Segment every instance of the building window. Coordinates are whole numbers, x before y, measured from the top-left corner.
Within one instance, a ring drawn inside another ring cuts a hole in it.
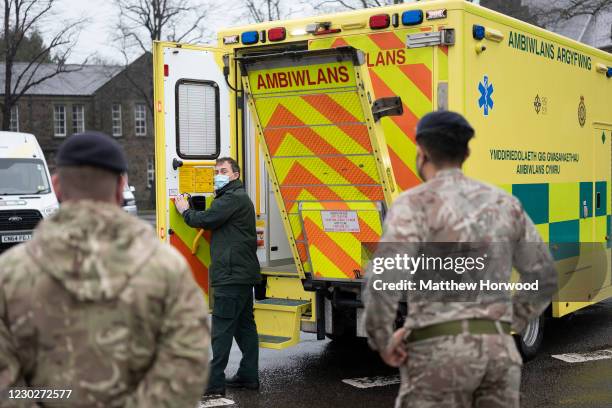
[[[180,80],[177,85],[177,91],[176,114],[178,118],[177,123],[177,151],[179,156],[183,158],[206,159],[213,159],[219,156],[220,133],[219,122],[219,87],[215,83],[208,81]]]
[[[154,159],[153,157],[149,157],[147,163],[147,188],[151,189],[152,188],[154,187],[155,179],[155,172]]]
[[[14,105],[11,109],[10,116],[10,124],[9,129],[10,131],[19,132],[19,109],[18,105]]]
[[[85,131],[84,118],[84,105],[72,105],[72,126],[73,134],[77,133],[81,133]]]
[[[140,103],[135,105],[134,115],[135,121],[135,132],[136,136],[146,136],[146,108],[145,104]]]
[[[122,136],[122,119],[121,104],[113,104],[112,107],[112,134],[114,137],[118,137]]]
[[[64,105],[54,105],[54,136],[59,137],[66,137],[66,113]]]

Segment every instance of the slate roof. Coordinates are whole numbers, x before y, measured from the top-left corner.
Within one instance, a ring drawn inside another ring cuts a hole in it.
[[[66,70],[70,72],[63,72],[29,89],[25,94],[32,95],[56,95],[79,96],[90,96],[103,85],[120,72],[124,68],[120,66],[92,65],[67,65]],[[37,71],[34,78],[40,78],[56,70],[56,64],[42,64]],[[28,63],[15,63],[13,71],[13,84],[21,72],[26,69]],[[5,64],[0,64],[0,94],[4,93]],[[26,78],[30,73],[23,77]]]

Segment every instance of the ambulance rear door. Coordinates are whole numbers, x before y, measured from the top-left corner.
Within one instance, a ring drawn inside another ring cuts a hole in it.
[[[213,182],[215,158],[231,155],[229,120],[229,94],[222,70],[222,52],[212,47],[207,47],[160,42],[155,44],[154,55],[155,122],[156,132],[156,172],[157,230],[158,236],[172,245],[187,259],[196,280],[207,296],[209,291],[210,232],[192,228],[186,225],[174,206],[174,198],[179,194],[187,193],[191,195],[192,206],[202,210],[210,205],[214,193]]]

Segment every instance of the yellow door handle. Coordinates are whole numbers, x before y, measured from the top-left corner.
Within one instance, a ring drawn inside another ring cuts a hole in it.
[[[203,229],[199,229],[199,230],[192,244],[191,251],[192,254],[195,255],[198,249],[200,239],[202,238],[204,231]]]

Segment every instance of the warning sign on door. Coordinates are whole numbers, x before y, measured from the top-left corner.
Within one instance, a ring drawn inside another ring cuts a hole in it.
[[[321,215],[324,229],[325,232],[360,232],[360,228],[357,213],[356,211],[321,211]]]

